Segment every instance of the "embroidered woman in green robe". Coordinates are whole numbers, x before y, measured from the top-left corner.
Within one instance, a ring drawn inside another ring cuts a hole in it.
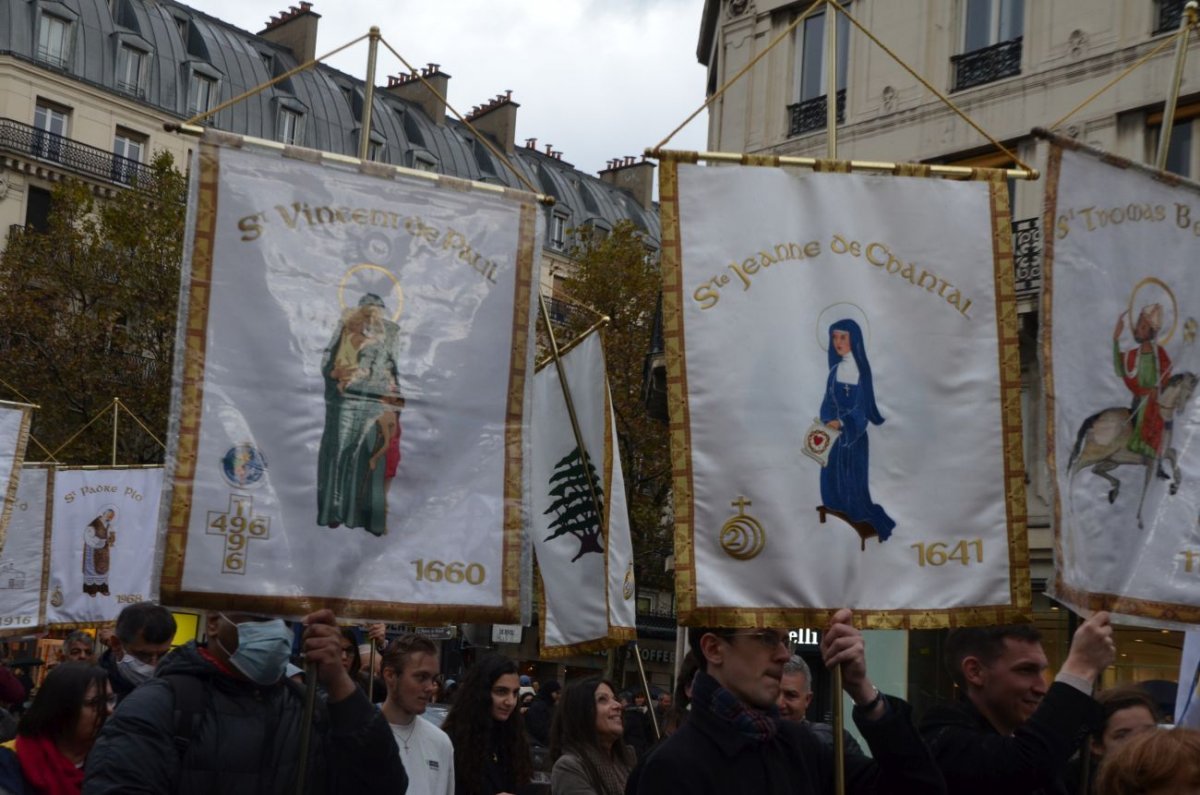
[[[378,537],[386,530],[386,489],[399,461],[399,414],[404,402],[400,396],[397,361],[398,325],[387,319],[384,301],[376,294],[367,294],[345,315],[323,356],[322,370],[325,386],[325,423],[318,456],[318,524],[333,528],[343,525],[366,530]]]

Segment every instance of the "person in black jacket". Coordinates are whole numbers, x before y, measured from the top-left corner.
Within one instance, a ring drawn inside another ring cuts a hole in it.
[[[539,744],[543,746],[549,746],[549,736],[556,705],[561,693],[561,685],[557,680],[551,679],[543,683],[524,715],[525,727],[530,736]]]
[[[762,795],[813,795],[834,792],[834,753],[801,723],[779,720],[776,705],[783,665],[790,657],[787,629],[752,629],[690,628],[689,642],[700,667],[693,683],[691,709],[687,721],[649,756],[639,774],[635,792],[644,795],[723,795],[740,792]],[[820,644],[825,665],[843,665],[843,686],[856,705],[852,714],[876,759],[845,756],[846,792],[850,795],[938,795],[945,792],[944,781],[911,722],[909,706],[899,699],[881,694],[868,679],[862,635],[852,626],[850,610],[837,611]]]
[[[108,795],[118,793],[222,793],[226,795],[257,795],[295,793],[302,763],[305,767],[305,792],[315,795],[367,792],[403,793],[408,781],[386,718],[370,705],[341,664],[340,635],[332,611],[322,610],[306,616],[303,648],[328,696],[313,722],[307,759],[301,760],[300,747],[303,729],[304,691],[284,675],[293,636],[284,622],[233,613],[208,615],[208,647],[190,642],[167,656],[152,679],[131,692],[104,726],[88,759],[83,789],[84,795]]]
[[[1030,625],[962,628],[952,631],[946,640],[945,660],[964,697],[959,703],[933,707],[923,718],[921,731],[944,775],[950,795],[1067,795],[1062,777],[1085,732],[1099,720],[1099,707],[1091,696],[1092,686],[1116,655],[1109,614],[1098,612],[1076,630],[1066,661],[1048,688],[1043,677],[1049,664],[1036,629]]]

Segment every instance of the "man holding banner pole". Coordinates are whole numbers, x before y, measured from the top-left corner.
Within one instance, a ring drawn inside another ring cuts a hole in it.
[[[637,792],[646,795],[748,792],[765,795],[811,795],[834,792],[834,749],[823,744],[812,731],[794,721],[780,721],[775,707],[784,665],[791,657],[787,630],[691,627],[688,631],[689,643],[700,667],[693,683],[691,709],[687,721],[648,758],[639,779]],[[863,637],[852,625],[850,610],[838,610],[821,641],[822,658],[827,667],[842,665],[844,688],[856,705],[852,715],[876,758],[846,757],[846,792],[852,795],[887,794],[935,795],[946,792],[942,776],[912,723],[909,705],[901,700],[881,694],[868,678]]]
[[[165,658],[155,677],[134,691],[105,724],[89,757],[83,791],[89,795],[112,793],[221,793],[236,795],[275,793],[405,792],[408,780],[385,716],[374,709],[341,664],[341,635],[331,611],[322,609],[307,616],[302,644],[306,659],[329,696],[319,717],[307,726],[303,723],[305,692],[284,677],[293,637],[284,621],[231,612],[208,614],[208,646],[188,643]],[[301,753],[309,729],[313,733],[306,759]]]
[[[947,637],[945,652],[947,665],[965,697],[960,703],[932,708],[922,720],[922,731],[946,780],[950,792],[977,795],[1067,795],[1061,778],[1085,731],[1099,722],[1100,708],[1091,695],[1095,682],[1117,656],[1109,613],[1099,612],[1080,625],[1074,636],[1065,662],[1049,688],[1043,678],[1049,663],[1040,643],[1040,633],[1031,625],[960,628]]]

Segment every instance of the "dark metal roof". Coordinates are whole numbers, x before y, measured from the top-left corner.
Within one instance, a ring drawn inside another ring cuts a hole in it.
[[[214,107],[300,64],[289,50],[173,0],[112,0],[91,0],[0,0],[0,53],[33,61],[181,119],[187,118],[188,86],[195,71],[217,80]],[[364,82],[333,68],[320,64],[216,114],[210,121],[217,128],[238,134],[276,139],[281,105],[303,113],[298,145],[349,155],[356,155]],[[408,167],[432,157],[438,172],[520,188],[519,181],[461,122],[448,118],[438,126],[420,107],[381,90],[375,92],[372,137],[384,146],[379,160]],[[629,219],[657,246],[660,237],[657,211],[641,207],[629,194],[552,156],[521,147],[510,161],[542,192],[555,197],[559,205],[544,212],[565,215],[572,226],[597,221],[610,225]],[[66,63],[59,67],[38,59],[37,14],[47,13],[74,20],[71,28],[73,41]],[[118,57],[122,45],[150,51],[141,96],[132,96],[118,84]]]

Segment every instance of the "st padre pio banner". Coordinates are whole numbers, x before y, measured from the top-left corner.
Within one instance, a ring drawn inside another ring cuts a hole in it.
[[[579,450],[556,366],[550,361],[540,368],[534,377],[534,410],[531,488],[531,533],[544,595],[540,618],[540,647],[545,656],[564,656],[608,648],[635,639],[635,585],[629,519],[622,471],[600,333],[592,331],[560,357],[586,451]],[[603,515],[598,518],[592,494],[593,487]]]
[[[1106,609],[1143,624],[1200,624],[1200,402],[1196,397],[1200,353],[1197,338],[1200,298],[1197,258],[1200,253],[1200,187],[1070,142],[1053,139],[1046,182],[1042,342],[1047,401],[1049,466],[1054,480],[1055,574],[1049,590],[1057,599],[1082,611]]]
[[[150,598],[163,471],[160,467],[112,468],[59,469],[54,473],[51,512],[51,534],[46,613],[47,624],[54,626],[98,625],[113,622],[124,606]]]
[[[7,539],[0,557],[0,636],[29,635],[45,626],[45,585],[48,562],[50,531],[49,512],[53,487],[54,469],[28,466],[23,468],[9,524]]]
[[[534,195],[368,163],[332,163],[314,151],[288,149],[281,155],[220,134],[207,137],[199,148],[193,248],[182,296],[181,373],[175,401],[180,416],[168,457],[169,518],[161,581],[162,602],[192,608],[230,608],[298,616],[316,607],[333,607],[340,617],[413,622],[518,620],[528,448],[526,420],[533,360],[533,276],[538,257],[538,209]]]
[[[662,165],[664,312],[674,479],[677,598],[682,624],[791,627],[824,621],[837,608],[852,607],[862,626],[920,628],[1014,621],[1028,613],[1029,594],[1019,402],[1019,370],[1007,187],[998,172],[981,181],[803,172],[763,167],[705,167],[666,160]]]
[[[0,401],[0,549],[4,546],[6,530],[16,498],[22,466],[28,441],[32,405]]]

